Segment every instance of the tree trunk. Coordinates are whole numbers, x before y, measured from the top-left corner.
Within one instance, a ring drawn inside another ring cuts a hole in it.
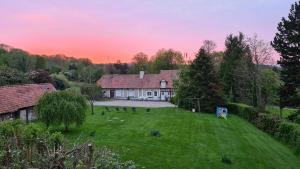
[[[262,98],[261,87],[259,83],[257,86],[258,91],[257,89],[257,102],[259,109],[264,110],[262,100]]]
[[[253,82],[253,106],[256,107],[257,107],[257,84],[256,81],[257,83],[256,78],[256,74],[254,71]]]
[[[92,115],[94,115],[94,105],[92,100],[90,103],[91,105]]]

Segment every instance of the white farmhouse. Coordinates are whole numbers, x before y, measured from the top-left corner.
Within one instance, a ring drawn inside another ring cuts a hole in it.
[[[130,74],[122,75],[118,74],[108,75],[104,75],[97,81],[97,85],[101,86],[104,92],[104,96],[108,98],[119,99],[142,100],[157,100],[166,101],[175,95],[173,88],[173,81],[178,78],[176,70],[161,70],[160,74],[145,74],[143,70],[138,74]]]

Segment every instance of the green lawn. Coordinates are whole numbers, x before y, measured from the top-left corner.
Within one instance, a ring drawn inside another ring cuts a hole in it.
[[[283,117],[287,117],[291,114],[297,111],[296,109],[290,108],[284,108],[282,111],[282,115]],[[280,108],[277,106],[267,106],[266,109],[268,111],[275,114],[280,115]]]
[[[84,125],[78,128],[73,128],[66,136],[70,141],[74,141],[80,134],[83,139],[90,139],[100,146],[106,145],[120,154],[123,159],[128,160],[134,160],[139,166],[152,169],[220,169],[226,168],[235,169],[274,169],[292,169],[300,168],[300,159],[286,146],[275,140],[271,137],[257,129],[252,125],[236,116],[232,116],[227,120],[217,119],[214,115],[206,114],[200,114],[175,110],[170,108],[158,109],[153,109],[149,112],[141,108],[134,112],[132,110],[116,112],[106,112],[104,116],[100,113],[105,109],[97,106],[95,115],[89,115]],[[221,157],[224,154],[232,160],[233,164],[225,164],[221,162]],[[156,129],[160,131],[162,137],[154,137],[149,135],[151,129]],[[97,131],[94,137],[90,136],[92,131]]]

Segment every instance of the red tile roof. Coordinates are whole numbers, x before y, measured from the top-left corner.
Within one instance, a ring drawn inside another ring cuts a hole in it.
[[[0,87],[0,114],[8,113],[10,112],[14,112],[22,108],[30,107],[35,105],[40,97],[45,93],[55,91],[55,87],[51,84],[45,83],[47,84],[28,84],[22,85],[4,86]]]
[[[173,88],[173,80],[178,79],[177,70],[163,70],[158,74],[145,74],[142,80],[140,78],[139,74],[125,75],[116,74],[110,75],[103,75],[97,82],[97,84],[101,86],[102,88],[113,89],[143,89],[147,88],[152,89],[160,88],[160,81],[162,80],[166,80],[167,82],[166,88]]]

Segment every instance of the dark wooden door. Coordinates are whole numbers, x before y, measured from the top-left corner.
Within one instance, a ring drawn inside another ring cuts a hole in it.
[[[110,90],[110,98],[114,98],[115,94],[115,90]]]

